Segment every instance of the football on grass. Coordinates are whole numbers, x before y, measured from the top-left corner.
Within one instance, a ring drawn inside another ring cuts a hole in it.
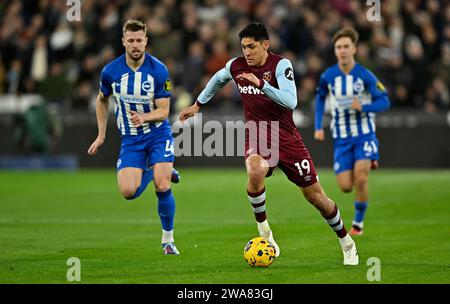
[[[255,267],[269,267],[273,262],[275,258],[275,249],[266,238],[262,237],[256,237],[248,241],[244,249],[244,259],[250,266]]]

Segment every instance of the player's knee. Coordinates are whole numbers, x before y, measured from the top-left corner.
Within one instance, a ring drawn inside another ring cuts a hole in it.
[[[368,181],[368,176],[364,175],[358,175],[360,176],[356,176],[355,181],[355,187],[359,188],[363,188],[367,185]]]
[[[352,192],[353,188],[352,185],[347,184],[345,185],[340,185],[341,192],[342,190],[344,193],[348,193]]]
[[[258,183],[265,179],[264,178],[266,173],[264,169],[265,168],[260,168],[256,167],[254,168],[250,168],[248,172],[248,177],[250,182],[253,183]]]
[[[136,187],[124,186],[119,188],[122,195],[125,199],[130,200],[135,198],[135,196],[137,189]]]
[[[158,181],[155,180],[155,190],[158,192],[165,192],[169,190],[170,188],[170,181],[165,179]]]
[[[125,199],[130,200],[135,199],[136,189],[132,188],[127,188],[125,189],[121,189],[120,192]]]

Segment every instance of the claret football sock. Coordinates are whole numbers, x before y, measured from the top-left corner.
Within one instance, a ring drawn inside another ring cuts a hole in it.
[[[327,222],[331,228],[335,231],[339,238],[344,238],[347,234],[347,232],[343,222],[340,216],[340,214],[339,210],[335,204],[333,212],[329,215],[330,216],[324,217]]]
[[[255,215],[256,221],[259,223],[263,222],[266,220],[265,201],[265,196],[266,196],[265,192],[265,188],[261,189],[263,190],[254,193],[247,191],[248,197],[249,200],[252,205],[253,211]]]

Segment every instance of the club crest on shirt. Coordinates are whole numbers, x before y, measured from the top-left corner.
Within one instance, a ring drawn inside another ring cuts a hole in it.
[[[142,90],[148,93],[148,92],[152,90],[153,83],[148,80],[142,83]]]
[[[268,72],[264,72],[263,75],[263,80],[268,81],[266,82],[270,82],[271,78],[271,71],[266,71]]]
[[[359,78],[354,82],[353,87],[353,89],[357,94],[361,93],[364,89],[364,85],[363,81]]]

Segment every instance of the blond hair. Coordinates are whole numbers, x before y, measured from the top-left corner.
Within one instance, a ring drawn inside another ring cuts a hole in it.
[[[135,32],[143,30],[146,35],[147,27],[146,29],[146,24],[136,19],[129,19],[131,20],[127,20],[123,26],[123,34],[124,34],[128,31]]]

